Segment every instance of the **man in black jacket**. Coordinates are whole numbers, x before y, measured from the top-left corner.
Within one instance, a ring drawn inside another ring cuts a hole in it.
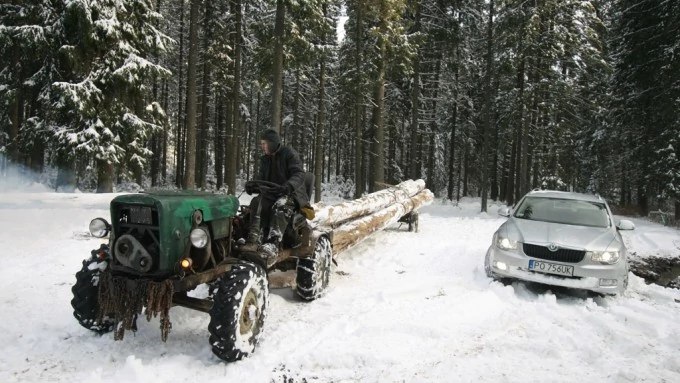
[[[260,193],[250,203],[251,218],[248,238],[244,250],[252,252],[256,250],[259,255],[266,258],[267,263],[273,262],[277,256],[283,235],[292,218],[293,214],[301,208],[309,206],[309,198],[305,186],[305,174],[299,157],[296,151],[290,147],[281,145],[278,133],[272,129],[266,129],[261,136],[261,146],[265,154],[261,157],[259,173],[255,180],[270,181],[279,187],[261,188],[257,191],[257,184],[249,181],[245,185],[247,194]]]

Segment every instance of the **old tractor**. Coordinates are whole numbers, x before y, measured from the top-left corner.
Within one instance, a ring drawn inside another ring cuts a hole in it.
[[[267,312],[269,290],[267,273],[283,264],[297,271],[295,288],[301,299],[310,301],[320,296],[328,284],[332,258],[332,234],[311,229],[306,219],[299,214],[292,217],[292,224],[286,233],[277,259],[270,267],[254,262],[241,251],[242,239],[246,238],[251,212],[248,206],[241,206],[236,196],[194,192],[170,192],[164,191],[115,196],[110,205],[111,223],[100,217],[90,223],[90,232],[99,238],[108,235],[108,242],[92,252],[76,276],[76,284],[72,287],[74,316],[83,327],[99,334],[114,332],[114,339],[121,340],[127,330],[137,331],[137,318],[143,314],[147,320],[160,315],[161,340],[165,341],[171,328],[169,310],[174,306],[182,306],[210,314],[209,342],[215,355],[226,361],[236,361],[252,353],[258,341]],[[191,292],[204,283],[208,288],[208,297],[198,298]]]

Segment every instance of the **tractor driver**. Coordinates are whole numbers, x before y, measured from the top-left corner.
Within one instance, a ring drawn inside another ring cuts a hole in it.
[[[251,216],[248,237],[245,244],[242,248],[245,252],[256,253],[269,266],[276,260],[286,228],[290,223],[294,213],[302,207],[309,207],[309,198],[305,186],[305,174],[298,154],[291,146],[282,146],[278,132],[273,129],[267,129],[261,135],[261,147],[264,153],[260,160],[259,173],[255,180],[270,181],[279,187],[260,187],[259,191],[256,183],[250,181],[246,183],[245,190],[247,194],[260,193],[251,200],[250,208]]]

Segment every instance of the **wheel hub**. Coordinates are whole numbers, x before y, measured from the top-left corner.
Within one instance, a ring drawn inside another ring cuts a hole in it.
[[[257,297],[254,291],[251,288],[248,292],[245,298],[239,321],[239,329],[241,334],[246,334],[252,331],[256,324],[259,316],[259,313],[257,309]]]

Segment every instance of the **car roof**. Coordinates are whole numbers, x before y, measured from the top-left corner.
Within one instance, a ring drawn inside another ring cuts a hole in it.
[[[535,197],[567,199],[576,200],[589,201],[594,202],[605,203],[605,200],[598,195],[559,191],[549,190],[535,190],[528,193],[527,196]]]

